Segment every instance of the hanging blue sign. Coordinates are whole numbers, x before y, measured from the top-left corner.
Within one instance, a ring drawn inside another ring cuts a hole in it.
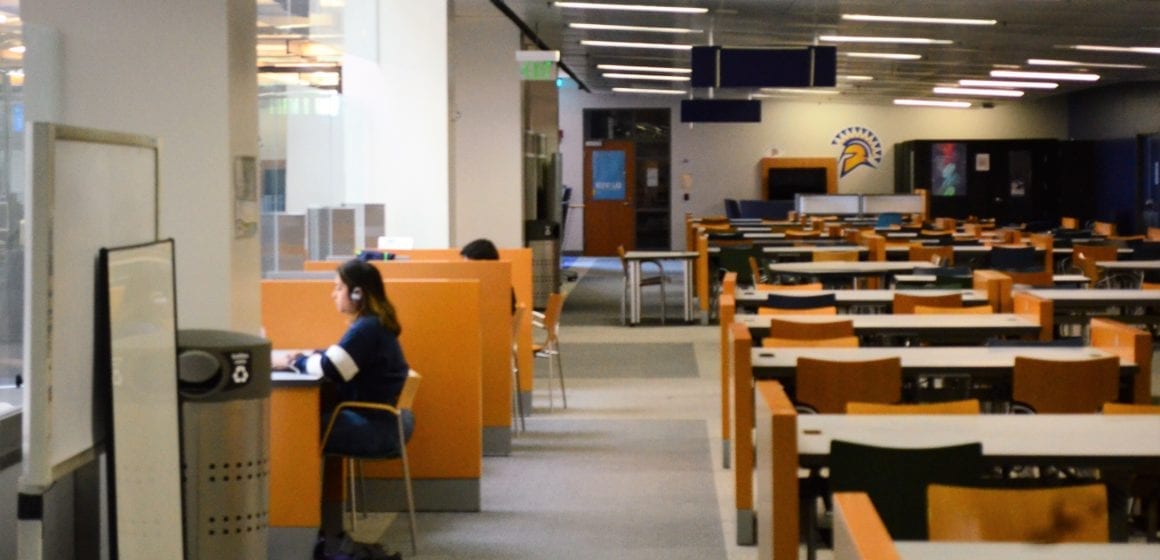
[[[617,150],[597,150],[592,153],[593,200],[626,200],[626,193],[625,152]]]

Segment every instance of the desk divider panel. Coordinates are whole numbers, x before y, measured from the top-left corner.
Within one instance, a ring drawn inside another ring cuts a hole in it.
[[[480,480],[482,473],[482,350],[479,291],[478,280],[417,279],[384,281],[403,328],[400,341],[409,364],[424,377],[415,405],[416,426],[408,449],[418,508],[427,510],[476,511],[480,509]],[[320,476],[318,388],[303,389],[275,387],[271,408],[271,526],[317,526],[317,510]],[[347,326],[344,316],[337,312],[329,295],[334,283],[323,280],[266,280],[261,283],[263,326],[275,349],[325,348],[339,340]],[[366,461],[363,474],[369,479],[402,479],[398,461]],[[293,508],[277,509],[289,501],[299,502]]]
[[[834,560],[897,560],[901,558],[896,549],[892,539],[868,495],[863,492],[840,492],[833,495],[833,552]]]
[[[1038,337],[1038,341],[1051,341],[1054,337],[1054,302],[1028,293],[1016,293],[1013,298],[1013,312],[1039,324],[1040,330]]]
[[[1001,272],[994,270],[975,270],[972,274],[972,288],[985,291],[994,312],[998,313],[1011,312],[1012,308],[1011,291],[1014,282],[1011,277]]]
[[[798,474],[799,456],[797,444],[797,412],[780,383],[773,381],[764,381],[756,383],[757,431],[757,447],[764,452],[757,458],[758,508],[756,513],[758,557],[764,559],[797,560],[799,547],[799,485]]]
[[[718,298],[719,310],[718,314],[719,322],[720,339],[721,383],[721,421],[723,449],[723,468],[729,468],[731,456],[731,416],[732,386],[731,382],[732,356],[730,349],[730,326],[733,322],[735,313],[735,303],[733,294],[724,292]]]
[[[709,316],[711,281],[711,272],[709,269],[709,260],[708,255],[709,244],[707,235],[698,235],[696,239],[696,247],[695,249],[698,254],[695,264],[695,270],[694,270],[696,289],[696,295],[698,299],[698,305],[701,312],[701,316],[706,318]]]
[[[452,261],[371,261],[381,273],[385,281],[395,279],[471,279],[479,281],[482,336],[484,454],[488,456],[510,455],[511,450],[512,400],[512,376],[510,367],[511,339],[511,311],[512,263],[501,261],[468,261],[459,259]],[[309,261],[304,264],[307,271],[334,270],[336,263],[328,261]],[[439,342],[445,346],[453,346],[454,338],[443,338]],[[388,296],[398,307],[397,297],[391,290],[388,282]]]
[[[753,378],[751,358],[752,339],[747,327],[740,323],[730,323],[730,350],[733,367],[734,395],[734,458],[733,465],[734,473],[735,501],[737,512],[737,537],[739,545],[750,545],[754,543],[755,515],[753,504],[753,478],[754,456],[752,435],[754,426],[754,409]]]
[[[1137,404],[1151,404],[1151,388],[1152,338],[1150,333],[1110,319],[1092,318],[1090,324],[1090,345],[1117,355],[1123,360],[1131,360],[1137,365],[1137,371],[1133,386],[1133,402]]]

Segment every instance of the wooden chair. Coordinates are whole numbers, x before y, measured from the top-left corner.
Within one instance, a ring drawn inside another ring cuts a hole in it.
[[[661,298],[661,323],[664,324],[666,316],[666,303],[665,286],[667,280],[660,262],[656,260],[645,260],[640,263],[641,276],[638,281],[641,288],[648,286],[659,286]],[[626,251],[623,245],[619,245],[617,251],[621,261],[624,279],[621,302],[621,323],[625,325],[627,314],[626,310],[629,288],[629,267],[626,257]],[[657,274],[653,276],[645,276],[644,271],[645,264],[651,264],[657,267]]]
[[[814,322],[806,323],[776,319],[770,319],[769,337],[793,340],[803,340],[833,338],[851,336],[855,336],[853,321],[849,319],[823,322]]]
[[[1109,537],[1108,512],[1106,488],[1101,484],[1030,489],[980,488],[931,484],[927,491],[929,540],[934,541],[990,541],[1044,543],[1079,542],[1107,542]]]
[[[761,265],[756,256],[750,255],[748,259],[751,276],[751,281],[752,285],[756,286],[762,283],[762,281],[766,279]]]
[[[1095,221],[1092,226],[1092,234],[1109,237],[1116,235],[1116,224],[1111,222]]]
[[[1097,287],[1103,279],[1102,270],[1095,264],[1099,261],[1115,261],[1118,257],[1118,247],[1111,245],[1073,245],[1072,264],[1080,270],[1083,274],[1089,278],[1090,287]]]
[[[1066,217],[1061,217],[1061,228],[1066,229],[1079,229],[1080,225],[1080,219],[1073,217],[1068,217],[1064,216]]]
[[[940,266],[945,265],[950,266],[954,264],[954,247],[949,245],[933,246],[929,246],[918,243],[910,243],[908,251],[908,257],[910,261],[928,261]]]
[[[534,313],[533,325],[545,331],[546,335],[542,342],[534,342],[532,347],[536,358],[547,358],[549,367],[548,378],[549,400],[549,409],[552,410],[554,406],[554,400],[552,388],[552,379],[554,375],[558,377],[562,398],[563,408],[567,408],[566,394],[558,334],[559,330],[559,324],[564,298],[560,293],[553,293],[549,295],[545,311],[542,315]]]
[[[1102,411],[1103,414],[1120,414],[1135,415],[1160,414],[1160,405],[1144,404],[1130,404],[1114,402],[1107,402],[1103,404]]]
[[[796,389],[795,394],[798,402],[819,413],[843,413],[849,401],[895,403],[901,400],[901,361],[898,357],[861,361],[833,361],[802,357],[798,359],[795,378]]]
[[[401,459],[408,510],[410,517],[410,528],[413,554],[417,552],[417,533],[414,498],[409,462],[406,448],[408,443],[401,418],[403,411],[410,411],[413,407],[414,400],[422,377],[412,369],[408,375],[395,405],[363,401],[347,401],[340,404],[335,408],[327,425],[322,438],[322,447],[324,455],[342,457],[343,473],[349,473],[349,481],[344,485],[343,500],[350,503],[351,523],[352,532],[357,530],[357,497],[363,488],[361,460],[374,460]],[[354,410],[386,412],[395,417],[398,430],[398,440],[399,444],[397,453],[342,454],[325,451],[336,420],[341,411]]]
[[[903,293],[895,293],[893,297],[892,310],[893,314],[909,314],[913,313],[916,306],[920,305],[928,307],[945,308],[962,308],[962,293],[953,293],[934,295],[922,295]]]
[[[1160,290],[1160,283],[1146,282],[1141,282],[1140,288],[1144,290]]]
[[[934,225],[936,229],[953,232],[956,228],[957,224],[955,218],[942,217],[934,218]]]
[[[1152,241],[1160,241],[1160,228],[1148,227],[1146,233],[1146,239]]]
[[[1076,361],[1057,361],[1018,356],[1015,360],[1012,379],[1012,397],[1015,402],[1037,413],[1093,413],[1099,410],[1104,403],[1118,400],[1120,369],[1119,358],[1115,356]]]
[[[857,348],[861,344],[857,336],[846,336],[808,339],[793,338],[767,337],[762,340],[762,347],[771,348],[810,347],[851,348]]]
[[[824,289],[822,283],[818,282],[813,283],[797,284],[770,284],[764,283],[755,285],[755,289],[759,291],[769,291],[773,292],[788,291],[815,291]]]
[[[889,404],[858,402],[848,402],[846,408],[846,414],[890,415],[895,414],[954,414],[969,415],[981,413],[981,406],[979,400],[975,399],[960,400],[930,403],[908,404]]]
[[[788,229],[784,232],[787,239],[809,239],[821,237],[821,230],[800,230]]]
[[[986,305],[963,307],[942,307],[923,305],[914,305],[914,314],[990,314],[994,312],[990,305]]]
[[[812,254],[812,258],[813,262],[831,262],[835,261],[846,262],[855,262],[860,260],[860,252],[856,250],[815,250]]]

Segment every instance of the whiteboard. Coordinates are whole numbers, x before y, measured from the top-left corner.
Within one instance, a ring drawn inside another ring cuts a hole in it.
[[[798,213],[818,215],[828,214],[851,215],[857,214],[861,211],[860,196],[856,194],[844,195],[800,195],[795,195],[795,208]]]
[[[889,212],[905,213],[924,213],[923,197],[919,195],[864,195],[862,199],[863,203],[862,212],[868,214],[877,214]]]
[[[94,418],[94,359],[94,291],[99,248],[137,244],[157,240],[158,172],[157,141],[148,137],[43,123],[33,123],[29,137],[31,166],[25,213],[28,234],[25,267],[24,379],[27,384],[24,396],[23,437],[24,468],[19,481],[22,494],[42,495],[54,482],[93,459],[106,429],[104,418]]]

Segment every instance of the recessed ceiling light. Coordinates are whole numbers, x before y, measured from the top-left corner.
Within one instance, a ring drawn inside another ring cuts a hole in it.
[[[681,82],[690,80],[690,76],[671,76],[651,74],[610,73],[605,73],[601,75],[606,78],[617,79],[627,79],[644,80]]]
[[[26,52],[26,45],[17,45],[6,49],[9,51],[15,53],[21,54]]]
[[[1042,72],[999,70],[991,70],[990,77],[1001,78],[1038,79],[1049,80],[1072,81],[1083,81],[1092,82],[1097,81],[1101,78],[1098,74],[1082,73],[1062,73]]]
[[[664,95],[686,95],[688,91],[680,90],[654,89],[644,88],[612,87],[612,91],[616,92],[625,93],[661,94]]]
[[[707,13],[709,8],[685,7],[659,6],[624,4],[612,4],[581,2],[560,1],[552,3],[557,7],[564,8],[623,11],[652,12],[671,13],[700,14]]]
[[[623,31],[670,33],[682,34],[693,33],[702,33],[703,30],[687,28],[665,27],[634,26],[626,25],[593,24],[587,23],[569,23],[569,27],[577,29],[594,30]]]
[[[952,40],[943,40],[924,38],[896,37],[862,36],[822,35],[818,40],[830,42],[848,42],[871,43],[915,44],[953,44]]]
[[[964,25],[995,25],[999,21],[992,19],[945,18],[917,17],[893,16],[867,15],[865,14],[842,14],[841,19],[851,21],[882,22],[905,23],[920,23],[941,24]]]
[[[592,40],[581,40],[580,44],[588,46],[634,48],[651,49],[680,50],[691,50],[692,45],[682,44],[648,43]]]
[[[598,64],[597,68],[603,70],[625,71],[634,72],[651,72],[674,73],[691,73],[691,69],[670,67],[646,66],[627,65],[605,64]]]
[[[874,80],[874,76],[862,75],[845,75],[841,76],[838,76],[842,79],[850,81],[870,81]]]
[[[896,105],[911,106],[944,107],[942,108],[967,108],[971,107],[971,103],[963,101],[947,101],[919,99],[894,99],[893,103]]]
[[[814,94],[833,95],[841,93],[838,89],[800,88],[761,88],[759,91],[771,93],[796,94]]]
[[[1014,81],[990,80],[961,79],[958,83],[962,86],[975,87],[1008,88],[1037,89],[1057,89],[1059,84],[1052,82]]]
[[[914,60],[921,59],[921,55],[904,53],[885,53],[863,52],[846,52],[846,56],[858,58],[873,58],[897,60]]]
[[[1022,66],[1013,64],[993,64],[993,68],[1002,69],[1018,70],[1022,68]]]
[[[1022,97],[1025,93],[1019,90],[999,89],[966,88],[952,87],[934,87],[933,92],[937,94],[954,95],[984,96],[1005,97]]]
[[[1154,47],[1132,46],[1125,47],[1113,46],[1091,45],[1074,45],[1070,47],[1076,50],[1092,51],[1111,52],[1141,53],[1142,54],[1160,54],[1160,47]]]
[[[1122,69],[1147,69],[1146,65],[1130,64],[1100,63],[1049,59],[1033,59],[1027,59],[1027,63],[1031,65],[1057,66],[1086,67]]]

